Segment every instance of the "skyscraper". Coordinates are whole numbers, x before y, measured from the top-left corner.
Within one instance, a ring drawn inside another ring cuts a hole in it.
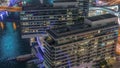
[[[109,14],[104,14],[106,15],[102,15],[93,17],[86,18],[84,24],[80,25],[76,25],[61,27],[62,28],[51,29],[47,31],[47,32],[49,36],[45,38],[45,45],[44,60],[45,58],[44,63],[46,68],[100,68],[101,64],[105,62],[110,63],[106,61],[108,61],[111,59],[115,59],[115,50],[118,34],[118,28],[117,17],[113,15]]]

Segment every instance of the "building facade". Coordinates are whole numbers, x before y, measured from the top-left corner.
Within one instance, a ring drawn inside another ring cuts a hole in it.
[[[40,6],[37,6],[37,8],[32,7],[31,9],[31,7],[27,7],[23,9],[23,10],[20,14],[21,25],[22,29],[21,27],[22,31],[21,30],[22,34],[22,37],[25,38],[40,36],[41,34],[45,34],[46,33],[46,29],[60,27],[66,25],[71,25],[75,24],[77,20],[81,17],[86,17],[88,14],[88,2],[89,4],[88,0],[84,1],[80,1],[80,0],[79,1],[80,2],[78,6],[78,1],[71,2],[72,1],[74,0],[71,0],[70,2],[68,1],[62,2],[64,1],[53,1],[53,5],[45,5],[41,4]],[[73,3],[72,5],[70,4]]]
[[[74,24],[74,20],[76,20],[78,15],[77,8],[73,7],[74,8],[63,8],[59,7],[61,8],[57,7],[56,8],[54,7],[49,8],[51,7],[47,8],[41,8],[41,10],[36,10],[26,11],[22,11],[21,16],[21,20],[22,32],[25,36],[25,34],[30,34],[28,35],[33,34],[31,35],[37,34],[41,34],[45,33],[45,30],[53,27],[57,27],[59,24],[59,27],[66,24],[67,25],[69,25]]]
[[[107,15],[104,15],[92,17],[85,19],[85,23],[82,25],[76,25],[68,26],[60,28],[52,29],[48,30],[47,32],[49,36],[45,38],[45,42],[44,40],[45,45],[44,48],[45,48],[44,57],[44,63],[46,68],[100,68],[102,62],[105,60],[106,62],[110,60],[110,59],[114,59],[116,54],[115,53],[116,44],[118,35],[118,28],[117,17],[114,16],[109,14],[105,14]],[[110,63],[109,61],[108,63]]]

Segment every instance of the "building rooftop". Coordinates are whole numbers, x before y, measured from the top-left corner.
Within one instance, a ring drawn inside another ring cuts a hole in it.
[[[88,19],[92,21],[96,21],[106,19],[112,18],[117,16],[110,14],[105,14],[103,15],[90,17],[86,19]]]
[[[27,7],[23,7],[22,9],[23,11],[27,10],[25,11],[34,10],[43,10],[48,9],[46,10],[53,9],[68,9],[71,8],[76,9],[78,8],[75,6],[66,6],[68,7],[60,6],[50,6],[40,5],[38,6],[34,7],[36,6]],[[76,8],[75,8],[75,7],[76,7]]]
[[[81,33],[89,31],[96,30],[101,28],[105,28],[110,27],[118,24],[116,23],[110,22],[112,23],[104,26],[96,27],[92,27],[88,25],[73,25],[68,27],[68,26],[55,29],[47,30],[48,33],[52,35],[55,39],[62,37],[64,37],[69,35],[78,34],[76,33]]]
[[[119,24],[114,21],[112,21],[108,23],[104,22],[105,23],[107,23],[101,26],[96,26],[98,27],[92,26],[90,25],[85,23],[83,24],[77,25],[79,24],[76,25],[66,26],[59,28],[47,30],[48,33],[52,35],[55,39],[62,37],[64,37],[69,35],[78,34],[76,33],[81,33],[89,31],[97,30],[98,29],[105,28],[117,25]],[[110,14],[106,14],[106,15],[97,16],[88,18],[88,19],[95,20],[92,18],[97,18],[96,21],[98,20],[106,19],[114,17],[117,17],[115,16]],[[100,18],[101,19],[99,19],[99,18]]]

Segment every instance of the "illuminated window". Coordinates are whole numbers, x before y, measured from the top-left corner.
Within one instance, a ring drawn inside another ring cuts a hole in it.
[[[98,34],[99,33],[102,31],[98,30]]]
[[[31,40],[30,38],[31,42],[35,42],[35,38],[31,38]]]
[[[83,3],[79,3],[79,5],[83,5]]]
[[[23,33],[28,33],[29,32],[29,28],[25,28],[24,30],[23,28]]]
[[[105,46],[105,43],[102,43],[101,46]]]
[[[94,48],[97,48],[97,45],[94,45]]]
[[[114,43],[114,40],[113,40],[106,42],[106,45],[110,45]]]
[[[68,12],[68,14],[72,15],[72,12]]]
[[[94,45],[97,45],[98,43],[99,42],[95,41]]]
[[[57,61],[52,62],[56,65],[59,65],[63,62]]]
[[[28,20],[28,18],[27,17],[23,17],[22,20]]]
[[[54,19],[54,16],[51,16],[48,18],[53,19]]]
[[[67,17],[70,17],[70,15],[67,15]]]
[[[67,18],[67,20],[73,20],[73,18]]]

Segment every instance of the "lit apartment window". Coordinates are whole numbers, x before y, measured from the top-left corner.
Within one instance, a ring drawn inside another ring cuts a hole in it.
[[[28,18],[27,17],[23,17],[22,20],[28,20]]]
[[[110,45],[114,43],[114,40],[113,40],[106,42],[106,45]]]
[[[36,30],[32,30],[32,32],[36,32]]]
[[[101,43],[101,46],[105,46],[105,43]]]
[[[94,45],[94,48],[97,48],[97,45]]]
[[[94,45],[97,45],[98,43],[99,42],[95,41]]]
[[[59,39],[58,43],[60,44],[66,42],[64,39]]]
[[[67,25],[71,25],[75,23],[71,20],[69,20],[67,24],[66,22]]]
[[[98,33],[102,32],[100,31],[102,30],[98,30]]]
[[[85,39],[91,38],[94,37],[93,35],[89,34],[90,35],[86,35]]]
[[[81,45],[85,45],[88,44],[89,40],[87,40],[83,42],[82,41]]]
[[[29,32],[29,28],[25,28],[23,31],[23,33],[28,33]]]
[[[72,12],[68,12],[69,15],[72,15]]]
[[[83,3],[79,3],[79,5],[83,5]]]
[[[38,30],[35,31],[38,32]]]
[[[62,16],[61,20],[65,20],[65,17]]]
[[[46,24],[49,25],[50,25],[50,21],[47,21]]]
[[[108,52],[105,56],[105,59],[109,59],[110,58],[110,54]]]
[[[67,20],[74,20],[72,19],[74,18],[71,17],[67,18]]]
[[[80,55],[84,55],[85,53],[85,48],[80,48],[78,51],[79,56]]]
[[[63,62],[57,61],[53,62],[55,65],[59,65]]]
[[[48,18],[53,19],[54,19],[54,15],[53,17],[52,15]]]
[[[31,42],[35,42],[35,38],[31,38],[30,40]]]
[[[70,15],[67,15],[67,17],[70,17]]]

